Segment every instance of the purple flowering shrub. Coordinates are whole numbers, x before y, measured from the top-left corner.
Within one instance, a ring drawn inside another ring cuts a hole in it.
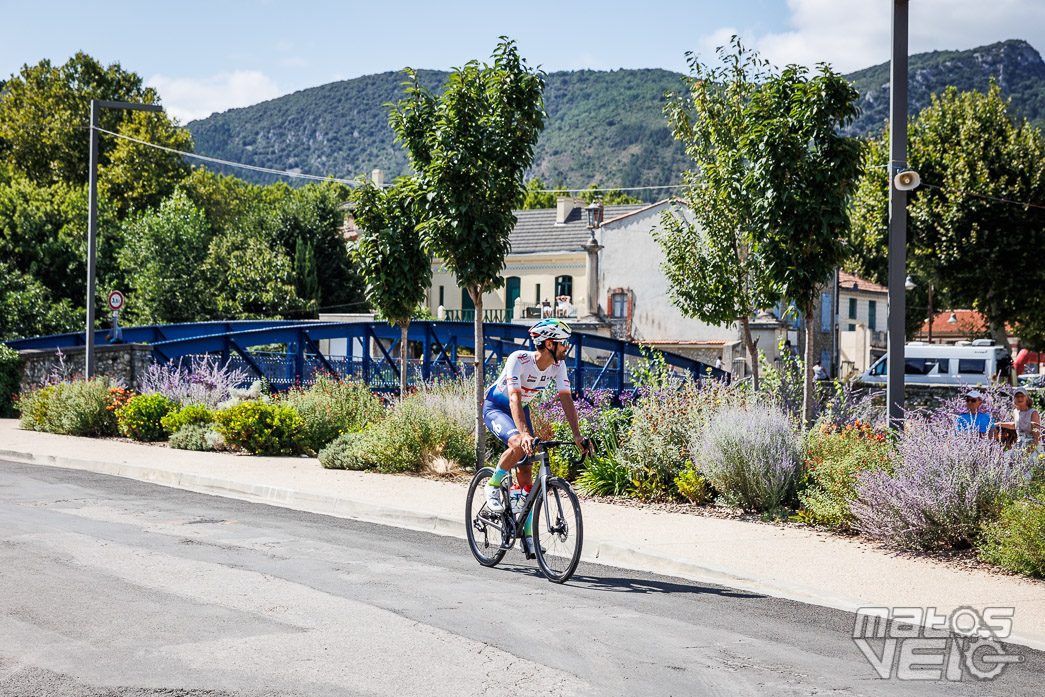
[[[882,470],[867,473],[857,485],[857,500],[851,504],[857,528],[866,535],[900,548],[925,550],[947,547],[963,547],[972,544],[982,523],[994,517],[1003,498],[1021,489],[1029,472],[1029,463],[1021,453],[1006,450],[997,442],[968,431],[957,432],[952,418],[908,418],[904,432],[900,435],[892,472]]]
[[[775,405],[749,403],[728,406],[717,411],[703,430],[698,433],[690,447],[696,465],[726,503],[754,511],[770,511],[793,502],[802,471],[801,436],[793,429],[791,417]]]
[[[158,393],[184,406],[191,404],[200,404],[213,409],[230,398],[233,389],[247,380],[248,375],[244,370],[230,367],[229,363],[222,365],[217,357],[209,355],[191,357],[188,367],[183,367],[181,359],[176,363],[164,363],[152,362],[138,381],[140,394]]]
[[[600,451],[600,458],[613,458],[619,449],[630,422],[635,397],[627,393],[622,394],[619,407],[613,404],[613,393],[609,390],[588,390],[584,396],[575,400],[575,406],[582,435],[593,439]],[[573,436],[558,396],[547,391],[531,404],[531,418],[536,436],[543,439],[573,441]],[[574,481],[581,473],[572,469],[569,465],[570,459],[576,456],[575,452],[560,449],[553,452],[551,465],[556,474]]]
[[[1012,420],[1013,404],[1011,386],[991,381],[987,386],[978,385],[966,387],[977,390],[983,395],[983,401],[980,407],[980,412],[990,414],[995,423],[1001,421]],[[929,414],[930,418],[946,421],[953,423],[957,415],[967,412],[964,400],[964,395],[967,389],[963,388],[955,391],[935,409]]]

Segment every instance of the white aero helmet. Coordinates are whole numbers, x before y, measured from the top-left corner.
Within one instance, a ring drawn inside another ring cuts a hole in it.
[[[547,318],[541,320],[529,328],[529,333],[537,345],[546,340],[553,340],[562,342],[566,342],[572,334],[572,329],[565,321],[555,318]]]

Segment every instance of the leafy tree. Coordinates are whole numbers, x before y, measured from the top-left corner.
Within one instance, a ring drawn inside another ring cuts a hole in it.
[[[100,196],[105,196],[113,203],[120,217],[130,213],[147,210],[159,206],[189,174],[191,168],[181,156],[124,139],[116,139],[107,161],[99,166],[98,190]],[[129,111],[121,123],[119,133],[147,143],[154,143],[185,152],[191,152],[193,148],[191,135],[161,113]],[[103,140],[113,137],[102,134]]]
[[[318,308],[320,300],[320,290],[318,281],[316,257],[311,243],[307,243],[298,237],[295,252],[294,268],[295,272],[295,285],[298,296],[305,300],[314,302]]]
[[[636,204],[643,203],[642,200],[624,192],[620,188],[604,189],[600,188],[597,184],[591,184],[589,189],[580,193],[580,197],[589,204],[596,200],[600,200],[606,205],[615,205]]]
[[[663,230],[653,233],[664,255],[663,269],[669,281],[669,296],[683,314],[719,326],[739,321],[756,391],[759,385],[759,359],[750,328],[750,319],[759,309],[774,305],[778,298],[752,237],[755,225],[754,194],[747,176],[750,160],[743,148],[743,136],[751,127],[749,109],[752,96],[767,76],[767,63],[745,48],[733,36],[731,53],[717,49],[723,67],[711,68],[689,53],[690,75],[684,79],[686,92],[671,94],[664,108],[675,135],[685,146],[694,168],[684,174],[685,184],[682,198],[686,200],[693,219],[671,209],[662,215]]]
[[[120,265],[127,278],[127,314],[142,324],[197,321],[210,318],[213,312],[214,286],[213,277],[205,265],[211,240],[211,234],[203,213],[179,190],[156,210],[139,215],[127,223],[125,235],[126,243],[119,256]]]
[[[858,114],[858,94],[849,82],[822,63],[812,79],[805,68],[791,64],[778,76],[770,77],[753,96],[750,105],[750,130],[743,135],[743,149],[750,162],[746,183],[754,195],[755,226],[752,234],[759,255],[774,286],[803,313],[806,334],[803,403],[803,413],[808,421],[812,417],[813,315],[814,303],[823,285],[848,254],[844,240],[850,229],[849,206],[862,166],[860,140],[840,135],[839,130]]]
[[[231,175],[222,175],[202,167],[194,168],[183,182],[181,188],[197,207],[204,211],[210,228],[215,235],[223,235],[240,224],[254,209],[262,207],[265,196],[264,187],[250,183]]]
[[[86,53],[79,52],[63,65],[54,67],[47,59],[33,66],[26,65],[7,81],[0,96],[0,135],[7,159],[35,182],[48,185],[60,182],[81,185],[88,180],[90,99],[98,99],[155,105],[159,100],[155,89],[144,87],[141,76],[122,69],[118,62],[105,67]],[[154,204],[170,193],[186,172],[177,155],[135,145],[103,134],[99,141],[100,169],[108,168],[114,193],[132,193],[133,204],[127,210],[140,209],[150,199]],[[167,116],[122,110],[102,109],[99,126],[108,131],[157,139],[159,144],[183,150],[191,146],[191,138],[187,133],[176,131]],[[167,176],[164,182],[146,177],[135,179],[135,172],[145,165],[153,177]],[[140,197],[135,193],[145,187]]]
[[[81,228],[77,225],[79,217],[71,204],[82,203],[86,210],[86,199],[75,189],[64,183],[47,186],[36,185],[26,177],[16,175],[5,183],[0,183],[0,256],[48,288],[56,298],[71,298],[82,304],[85,290],[85,246],[82,241],[86,225]]]
[[[283,184],[269,185],[262,190],[260,201],[250,206],[244,225],[275,248],[279,247],[288,258],[294,259],[298,238],[312,245],[316,259],[322,262],[317,265],[319,295],[326,306],[342,308],[364,305],[363,282],[351,261],[343,233],[345,207],[349,194],[348,187],[333,183],[319,183],[295,189]]]
[[[0,258],[0,340],[4,340],[69,332],[84,329],[84,309],[74,307],[68,299],[56,300],[50,290],[29,274],[18,270],[6,260]]]
[[[523,210],[547,209],[556,207],[557,196],[554,192],[544,191],[547,187],[539,178],[533,178],[526,183],[525,191],[521,203],[518,207]]]
[[[1045,309],[1039,299],[1045,273],[1034,252],[1045,245],[1045,210],[984,198],[988,196],[1013,202],[1045,202],[1045,139],[1039,130],[1010,116],[1010,105],[996,85],[985,94],[949,89],[918,115],[908,133],[908,164],[928,184],[909,195],[907,272],[920,281],[917,293],[934,284],[934,307],[974,307],[986,315],[991,334],[1000,346],[1007,342],[1006,324],[1014,325],[1034,343],[1045,328]],[[856,197],[853,218],[854,259],[849,262],[884,276],[887,257],[884,252],[888,234],[888,176],[884,167],[866,168]],[[922,323],[926,302],[912,297],[914,308],[908,315],[908,332]],[[885,153],[887,133],[872,142],[871,152]]]
[[[475,342],[476,452],[478,465],[485,460],[485,429],[481,412],[484,388],[483,294],[500,286],[511,232],[517,220],[511,210],[523,194],[523,175],[533,162],[535,146],[545,120],[542,96],[544,81],[543,72],[530,70],[513,42],[502,36],[490,65],[472,61],[451,73],[444,91],[437,97],[420,83],[417,72],[408,68],[407,98],[392,106],[389,119],[396,136],[407,148],[423,194],[423,221],[420,228],[428,250],[439,257],[472,297],[475,307]]]
[[[410,180],[399,179],[391,189],[380,189],[367,182],[357,190],[355,196],[355,218],[360,230],[353,252],[366,283],[366,298],[388,322],[398,324],[401,329],[400,354],[401,362],[400,395],[405,398],[407,387],[408,363],[408,328],[412,317],[424,302],[431,283],[431,260],[423,248],[417,228],[419,223],[415,191]]]
[[[249,319],[287,317],[298,318],[315,316],[315,303],[304,300],[297,295],[292,261],[279,246],[274,247],[251,233],[236,229],[212,239],[203,272],[216,283],[211,293],[215,299],[218,318]]]

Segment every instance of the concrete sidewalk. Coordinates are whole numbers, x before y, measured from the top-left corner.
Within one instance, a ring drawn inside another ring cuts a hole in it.
[[[1045,583],[975,570],[962,570],[927,560],[898,557],[872,545],[811,530],[656,511],[587,501],[582,506],[585,530],[584,557],[586,561],[680,577],[847,610],[865,606],[904,607],[935,607],[942,614],[958,607],[1015,607],[1012,641],[1045,651]],[[181,451],[155,446],[21,431],[16,420],[0,420],[0,460],[94,471],[199,492],[465,538],[463,511],[467,482],[443,482],[411,476],[324,470],[315,458],[267,457]],[[468,556],[467,546],[462,544],[461,553]]]

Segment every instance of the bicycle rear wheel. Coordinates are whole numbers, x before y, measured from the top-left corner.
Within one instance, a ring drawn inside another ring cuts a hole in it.
[[[486,485],[493,472],[493,468],[485,467],[476,472],[470,484],[467,495],[465,511],[465,523],[470,550],[481,565],[491,567],[500,562],[506,554],[505,544],[507,540],[504,514],[491,512],[486,506]]]
[[[532,529],[536,556],[540,569],[549,580],[556,583],[563,583],[573,575],[580,560],[583,540],[583,527],[579,501],[569,485],[561,479],[553,478],[548,480],[544,496],[538,496],[534,503]]]

